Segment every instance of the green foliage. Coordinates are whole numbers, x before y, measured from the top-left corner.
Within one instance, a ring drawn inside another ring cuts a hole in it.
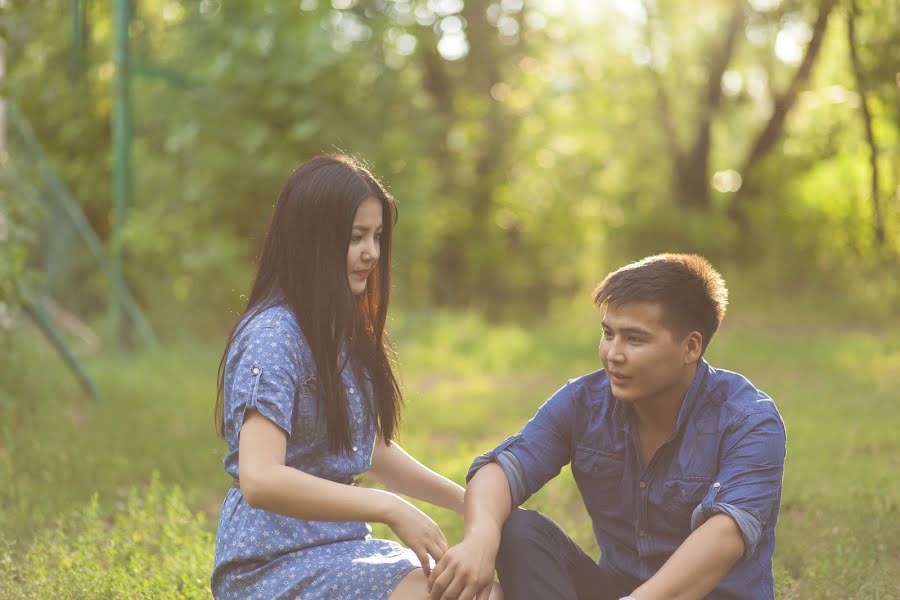
[[[187,506],[181,488],[164,486],[156,473],[147,487],[133,488],[110,522],[102,517],[97,494],[86,506],[62,516],[33,540],[24,553],[6,540],[0,547],[0,596],[7,598],[173,598],[182,599],[211,598],[208,582],[214,542],[203,513],[196,514]]]
[[[137,4],[131,35],[135,116],[135,203],[122,237],[127,279],[163,335],[181,332],[180,314],[201,302],[206,309],[192,319],[197,331],[221,330],[241,303],[271,205],[291,169],[315,152],[340,149],[362,156],[386,180],[401,206],[395,260],[398,297],[408,306],[442,305],[474,309],[495,318],[535,316],[599,276],[604,265],[658,250],[691,249],[798,280],[814,261],[818,273],[806,285],[833,284],[858,271],[862,282],[899,265],[900,213],[896,208],[898,116],[895,74],[900,12],[889,0],[858,0],[858,50],[880,156],[879,190],[886,244],[875,243],[868,155],[856,82],[849,65],[845,2],[831,11],[821,50],[808,78],[803,80],[776,140],[744,177],[740,192],[713,190],[714,174],[741,170],[772,115],[772,103],[787,93],[821,4],[809,1],[755,4],[648,2],[649,16],[599,3],[580,17],[537,3],[348,1],[340,10],[327,1],[296,3],[185,3],[154,0]],[[88,4],[83,68],[77,69],[70,20],[48,17],[69,12],[70,2],[4,5],[0,27],[8,67],[1,93],[18,100],[57,169],[102,239],[108,240],[111,223],[109,141],[112,27],[108,9]],[[49,290],[79,316],[93,319],[107,311],[109,284],[83,248],[62,243],[57,215],[50,211],[30,244],[31,272],[52,261],[66,274],[48,273]],[[724,48],[724,34],[737,6],[743,20],[730,55]],[[729,214],[740,195],[750,229],[740,229]],[[14,185],[41,190],[38,174],[22,171]],[[21,264],[21,254],[3,249],[0,264]],[[726,62],[722,82],[715,80],[713,66],[719,58]],[[460,54],[447,47],[453,39],[466,41]]]
[[[30,245],[33,243],[36,223],[41,211],[34,210],[35,190],[20,187],[12,168],[13,164],[7,156],[3,156],[0,148],[0,196],[5,200],[0,207],[0,352],[7,352],[12,342],[15,318],[22,300],[21,296],[22,284],[31,285],[36,277],[26,271]]]

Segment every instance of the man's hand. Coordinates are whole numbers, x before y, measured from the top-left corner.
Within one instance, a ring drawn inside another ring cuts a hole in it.
[[[464,540],[447,551],[432,571],[428,581],[431,600],[487,600],[493,582],[494,566],[500,542],[500,531],[493,531],[480,534],[470,534]]]

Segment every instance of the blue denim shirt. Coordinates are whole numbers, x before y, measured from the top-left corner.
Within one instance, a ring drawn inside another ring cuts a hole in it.
[[[520,505],[569,463],[588,512],[601,550],[600,564],[643,581],[650,579],[693,530],[715,513],[729,514],[739,527],[745,543],[745,554],[707,598],[713,599],[770,599],[774,597],[772,570],[776,522],[779,510],[785,452],[785,427],[773,401],[738,373],[715,369],[702,360],[684,400],[674,430],[645,467],[640,458],[639,441],[630,406],[613,398],[605,371],[601,370],[570,381],[547,401],[521,431],[474,461],[467,476],[467,482],[481,466],[491,461],[499,462],[509,482],[514,506]]]

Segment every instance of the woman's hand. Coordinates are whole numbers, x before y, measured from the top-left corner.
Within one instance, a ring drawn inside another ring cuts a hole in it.
[[[430,575],[431,570],[429,556],[433,557],[436,562],[440,560],[448,549],[448,544],[440,528],[433,519],[410,503],[398,496],[393,497],[397,500],[392,504],[384,521],[394,532],[418,557],[426,577]]]

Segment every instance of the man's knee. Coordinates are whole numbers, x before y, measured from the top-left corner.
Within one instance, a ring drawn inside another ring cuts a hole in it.
[[[543,545],[547,542],[548,533],[552,530],[553,524],[546,516],[536,511],[518,509],[512,512],[507,519],[501,531],[501,544],[500,549],[501,553],[519,552],[535,545]]]

